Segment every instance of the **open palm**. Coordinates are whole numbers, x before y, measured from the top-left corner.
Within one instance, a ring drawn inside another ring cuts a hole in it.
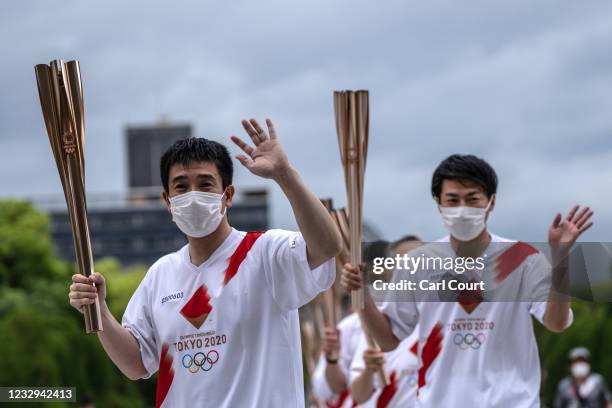
[[[581,206],[576,205],[569,213],[565,219],[562,219],[562,216],[559,212],[555,217],[552,224],[549,229],[548,238],[552,250],[559,255],[565,256],[581,234],[592,226],[594,222],[588,222],[593,213],[588,206],[579,211]]]
[[[264,131],[255,119],[251,119],[248,121],[243,119],[242,124],[245,130],[249,135],[255,146],[254,148],[235,135],[231,137],[232,141],[238,145],[247,155],[239,155],[235,157],[252,173],[261,177],[274,179],[289,168],[288,158],[277,138],[276,132],[271,119],[266,119],[269,135]]]

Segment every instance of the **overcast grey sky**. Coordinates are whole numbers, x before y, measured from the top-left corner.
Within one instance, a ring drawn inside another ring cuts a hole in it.
[[[124,191],[126,183],[124,129],[127,124],[153,124],[164,114],[174,121],[192,122],[197,135],[228,143],[230,134],[241,133],[240,118],[271,116],[290,158],[319,197],[333,197],[338,206],[346,201],[333,117],[332,90],[369,88],[371,115],[370,142],[365,184],[364,217],[389,239],[413,232],[428,240],[445,233],[429,192],[430,175],[438,162],[453,152],[473,153],[487,159],[499,173],[500,189],[490,229],[500,235],[526,240],[545,240],[547,228],[556,211],[566,212],[575,202],[592,205],[596,224],[583,240],[612,240],[612,4],[604,1],[574,2],[512,0],[459,2],[454,0],[369,2],[349,0],[269,1],[95,2],[77,1],[49,2],[21,0],[0,5],[0,49],[3,56],[0,104],[0,196],[29,196],[62,191],[50,151],[38,101],[33,66],[59,57],[80,60],[85,91],[87,150],[87,187],[90,192]],[[236,187],[266,185],[273,191],[272,224],[281,227],[295,227],[289,206],[273,183],[255,178],[237,164]]]

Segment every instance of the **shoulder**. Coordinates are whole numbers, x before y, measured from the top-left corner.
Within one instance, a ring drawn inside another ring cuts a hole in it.
[[[569,377],[565,377],[559,382],[558,389],[561,391],[567,389],[571,387],[571,378]]]
[[[182,264],[185,254],[188,249],[188,244],[187,244],[176,251],[165,255],[160,258],[154,263],[150,267],[147,272],[143,281],[147,280],[147,281],[159,279],[159,278],[173,269]]]
[[[502,237],[491,233],[492,254],[497,254],[496,256],[498,263],[523,264],[528,267],[540,267],[548,264],[546,257],[537,247],[525,242]]]
[[[286,245],[290,248],[294,248],[304,241],[300,232],[281,229],[270,229],[266,231],[246,233],[245,238],[251,236],[256,240],[258,245],[272,251]]]

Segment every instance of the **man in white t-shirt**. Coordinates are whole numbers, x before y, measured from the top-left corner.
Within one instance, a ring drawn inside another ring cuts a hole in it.
[[[244,233],[230,227],[226,214],[234,195],[232,161],[225,146],[210,140],[193,138],[177,141],[163,156],[160,164],[164,198],[176,224],[187,235],[188,244],[179,250],[161,258],[151,267],[131,299],[120,324],[114,319],[105,303],[105,281],[97,272],[89,279],[81,275],[74,275],[69,296],[71,305],[80,310],[98,296],[102,309],[104,332],[97,333],[105,351],[122,372],[131,379],[147,378],[158,371],[156,407],[208,406],[213,407],[304,407],[304,399],[298,309],[332,284],[335,275],[334,256],[340,251],[341,239],[327,211],[290,165],[277,137],[271,121],[267,120],[268,133],[254,119],[242,123],[256,147],[251,147],[234,135],[231,139],[247,154],[236,157],[253,174],[276,181],[291,203],[300,232],[277,230]]]
[[[313,373],[311,382],[313,395],[319,400],[324,402],[330,407],[353,407],[353,401],[350,394],[351,375],[350,367],[356,356],[357,348],[361,338],[364,338],[360,320],[356,313],[352,313],[338,323],[337,328],[329,327],[325,328],[323,339],[323,352]],[[423,244],[416,235],[407,235],[388,245],[383,241],[378,241],[370,244],[364,253],[364,261],[369,264],[373,263],[374,259],[389,254],[393,255],[406,253]],[[393,271],[385,271],[381,276],[386,281],[390,281]]]
[[[491,407],[539,407],[540,367],[531,314],[551,331],[561,332],[572,323],[572,314],[567,296],[551,297],[555,294],[567,294],[569,285],[567,256],[571,247],[579,236],[593,224],[589,220],[593,213],[588,207],[581,210],[576,205],[564,220],[558,213],[549,229],[548,237],[553,270],[542,253],[531,245],[501,238],[487,231],[486,222],[495,205],[497,177],[490,165],[483,160],[471,155],[452,155],[443,161],[435,171],[432,180],[432,194],[450,235],[413,252],[413,257],[425,259],[471,258],[482,262],[483,270],[457,275],[457,268],[450,274],[469,283],[482,281],[487,289],[486,296],[493,295],[505,301],[493,302],[482,295],[482,288],[472,286],[447,299],[447,291],[406,290],[394,292],[380,311],[367,294],[363,320],[383,351],[393,350],[418,327],[419,346],[418,407],[482,406]],[[410,273],[397,269],[393,280],[397,283],[430,283],[436,285],[448,280],[448,272],[440,273],[437,266],[431,269],[420,267]],[[359,269],[347,264],[341,279],[344,287],[352,291],[362,286]]]
[[[326,327],[323,340],[323,352],[320,357],[311,379],[312,393],[317,399],[330,407],[341,408],[348,408],[353,406],[349,388],[349,376],[350,368],[359,340],[362,335],[361,324],[357,313],[351,313],[339,322],[336,329]]]

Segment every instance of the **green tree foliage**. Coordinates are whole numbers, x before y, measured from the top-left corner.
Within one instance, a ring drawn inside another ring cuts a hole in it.
[[[59,259],[54,255],[49,233],[48,218],[27,203],[14,201],[0,202],[0,345],[0,386],[72,386],[77,388],[77,399],[85,395],[92,396],[99,407],[133,407],[150,406],[154,398],[154,380],[133,382],[126,378],[114,365],[106,355],[95,334],[85,334],[83,316],[68,305],[68,291],[74,269],[72,264]],[[133,293],[145,273],[144,269],[133,269],[126,273],[120,269],[116,261],[108,259],[99,261],[96,269],[105,274],[108,284],[108,298],[114,315],[119,318]],[[47,406],[61,407],[75,405],[58,403]]]
[[[574,321],[571,327],[561,334],[556,334],[546,330],[541,324],[536,324],[536,334],[538,341],[542,366],[543,381],[542,388],[542,401],[551,405],[559,382],[565,377],[569,375],[569,364],[568,355],[570,350],[575,347],[582,346],[590,350],[592,357],[592,371],[600,373],[609,381],[612,377],[612,356],[610,352],[610,339],[612,335],[612,321],[610,317],[612,313],[612,303],[573,302],[572,307],[574,314]]]

